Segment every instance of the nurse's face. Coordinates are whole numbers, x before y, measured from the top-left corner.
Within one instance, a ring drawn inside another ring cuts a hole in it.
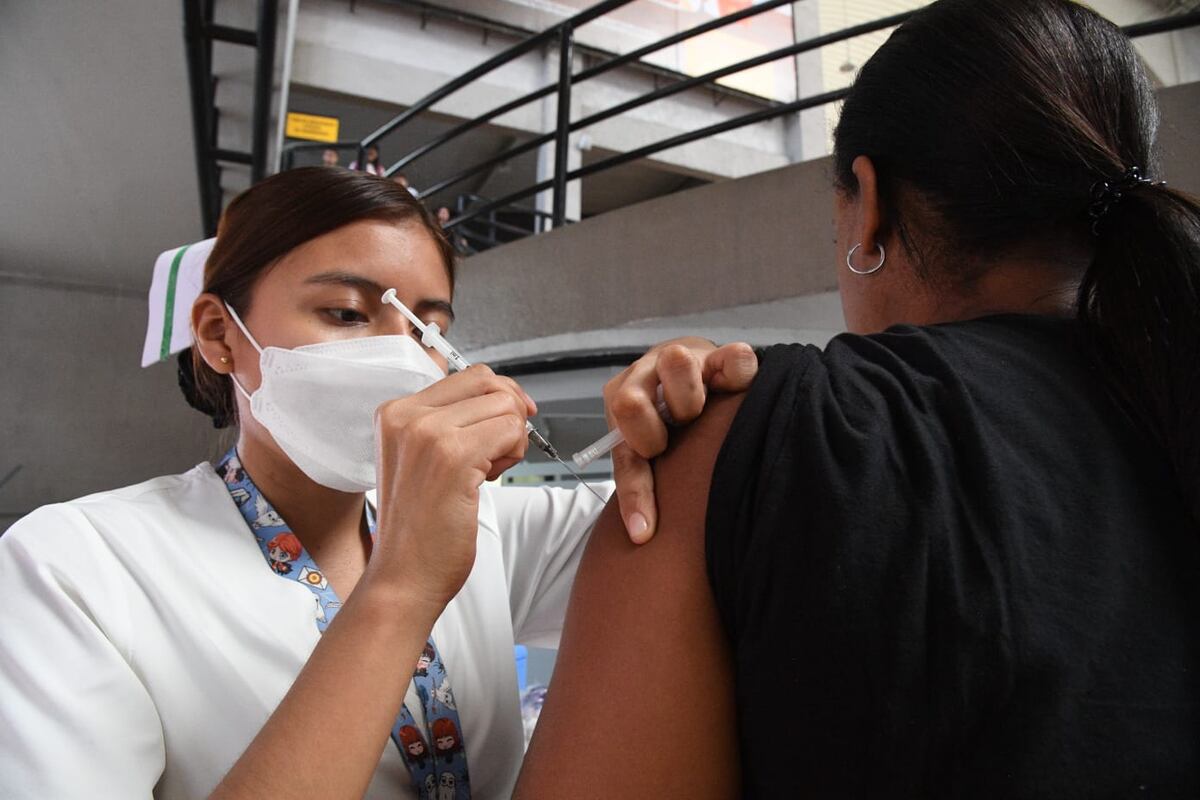
[[[435,322],[445,331],[453,320],[450,282],[438,248],[430,234],[417,224],[361,220],[297,246],[260,277],[252,290],[244,324],[262,347],[294,348],[305,345],[374,336],[419,334],[395,307],[381,303],[382,292],[394,286],[401,301],[425,322]],[[236,392],[241,436],[238,446],[244,461],[260,458],[256,453],[270,453],[278,465],[291,462],[249,410],[249,401]],[[260,386],[259,352],[231,323],[225,326],[234,374],[250,394]],[[425,352],[445,371],[447,366],[443,357],[427,348]]]
[[[250,306],[242,320],[261,346],[286,348],[368,336],[420,334],[397,309],[380,301],[383,291],[394,286],[400,299],[425,322],[436,322],[444,332],[453,320],[450,282],[437,247],[429,233],[415,224],[362,220],[319,237],[291,251],[260,278],[252,291]],[[260,384],[259,355],[245,338],[239,335],[231,344],[236,375],[250,393]],[[431,349],[425,351],[445,370],[447,366],[444,358]],[[246,409],[241,410],[243,423],[253,419]]]

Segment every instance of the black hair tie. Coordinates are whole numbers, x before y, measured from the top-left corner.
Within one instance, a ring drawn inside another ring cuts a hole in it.
[[[1099,222],[1125,195],[1143,186],[1154,186],[1165,185],[1166,181],[1157,181],[1143,176],[1141,168],[1135,165],[1128,168],[1119,179],[1098,181],[1092,185],[1090,194],[1091,198],[1088,213],[1092,221],[1091,229],[1094,236],[1099,234]]]

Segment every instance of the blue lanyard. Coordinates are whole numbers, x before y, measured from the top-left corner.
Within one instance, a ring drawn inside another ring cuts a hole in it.
[[[390,736],[404,758],[413,786],[421,800],[470,800],[469,774],[459,718],[444,663],[431,636],[427,642],[413,672],[413,682],[422,704],[426,725],[423,732],[406,705],[402,706]],[[257,488],[240,463],[235,448],[231,448],[215,468],[257,541],[271,569],[279,576],[297,581],[312,590],[316,604],[316,625],[322,633],[336,615],[342,604],[328,581],[287,525]],[[366,511],[369,530],[375,536],[375,516],[368,504]]]

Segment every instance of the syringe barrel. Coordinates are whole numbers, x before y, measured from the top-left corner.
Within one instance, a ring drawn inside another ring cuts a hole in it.
[[[572,459],[578,468],[582,469],[597,459],[607,454],[624,441],[624,437],[619,428],[614,428],[591,445],[573,455]]]
[[[470,365],[442,335],[437,324],[432,322],[427,324],[422,336],[422,343],[440,353],[456,371],[466,370]]]

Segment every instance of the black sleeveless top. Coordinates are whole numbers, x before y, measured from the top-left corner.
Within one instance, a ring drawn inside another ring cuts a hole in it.
[[[1188,514],[1165,458],[1111,403],[1074,339],[1074,323],[1044,317],[1000,316],[931,327],[898,327],[874,336],[839,335],[824,350],[796,345],[771,347],[725,441],[713,474],[706,526],[709,577],[733,652],[744,791],[746,797],[1200,797],[1200,531]]]

